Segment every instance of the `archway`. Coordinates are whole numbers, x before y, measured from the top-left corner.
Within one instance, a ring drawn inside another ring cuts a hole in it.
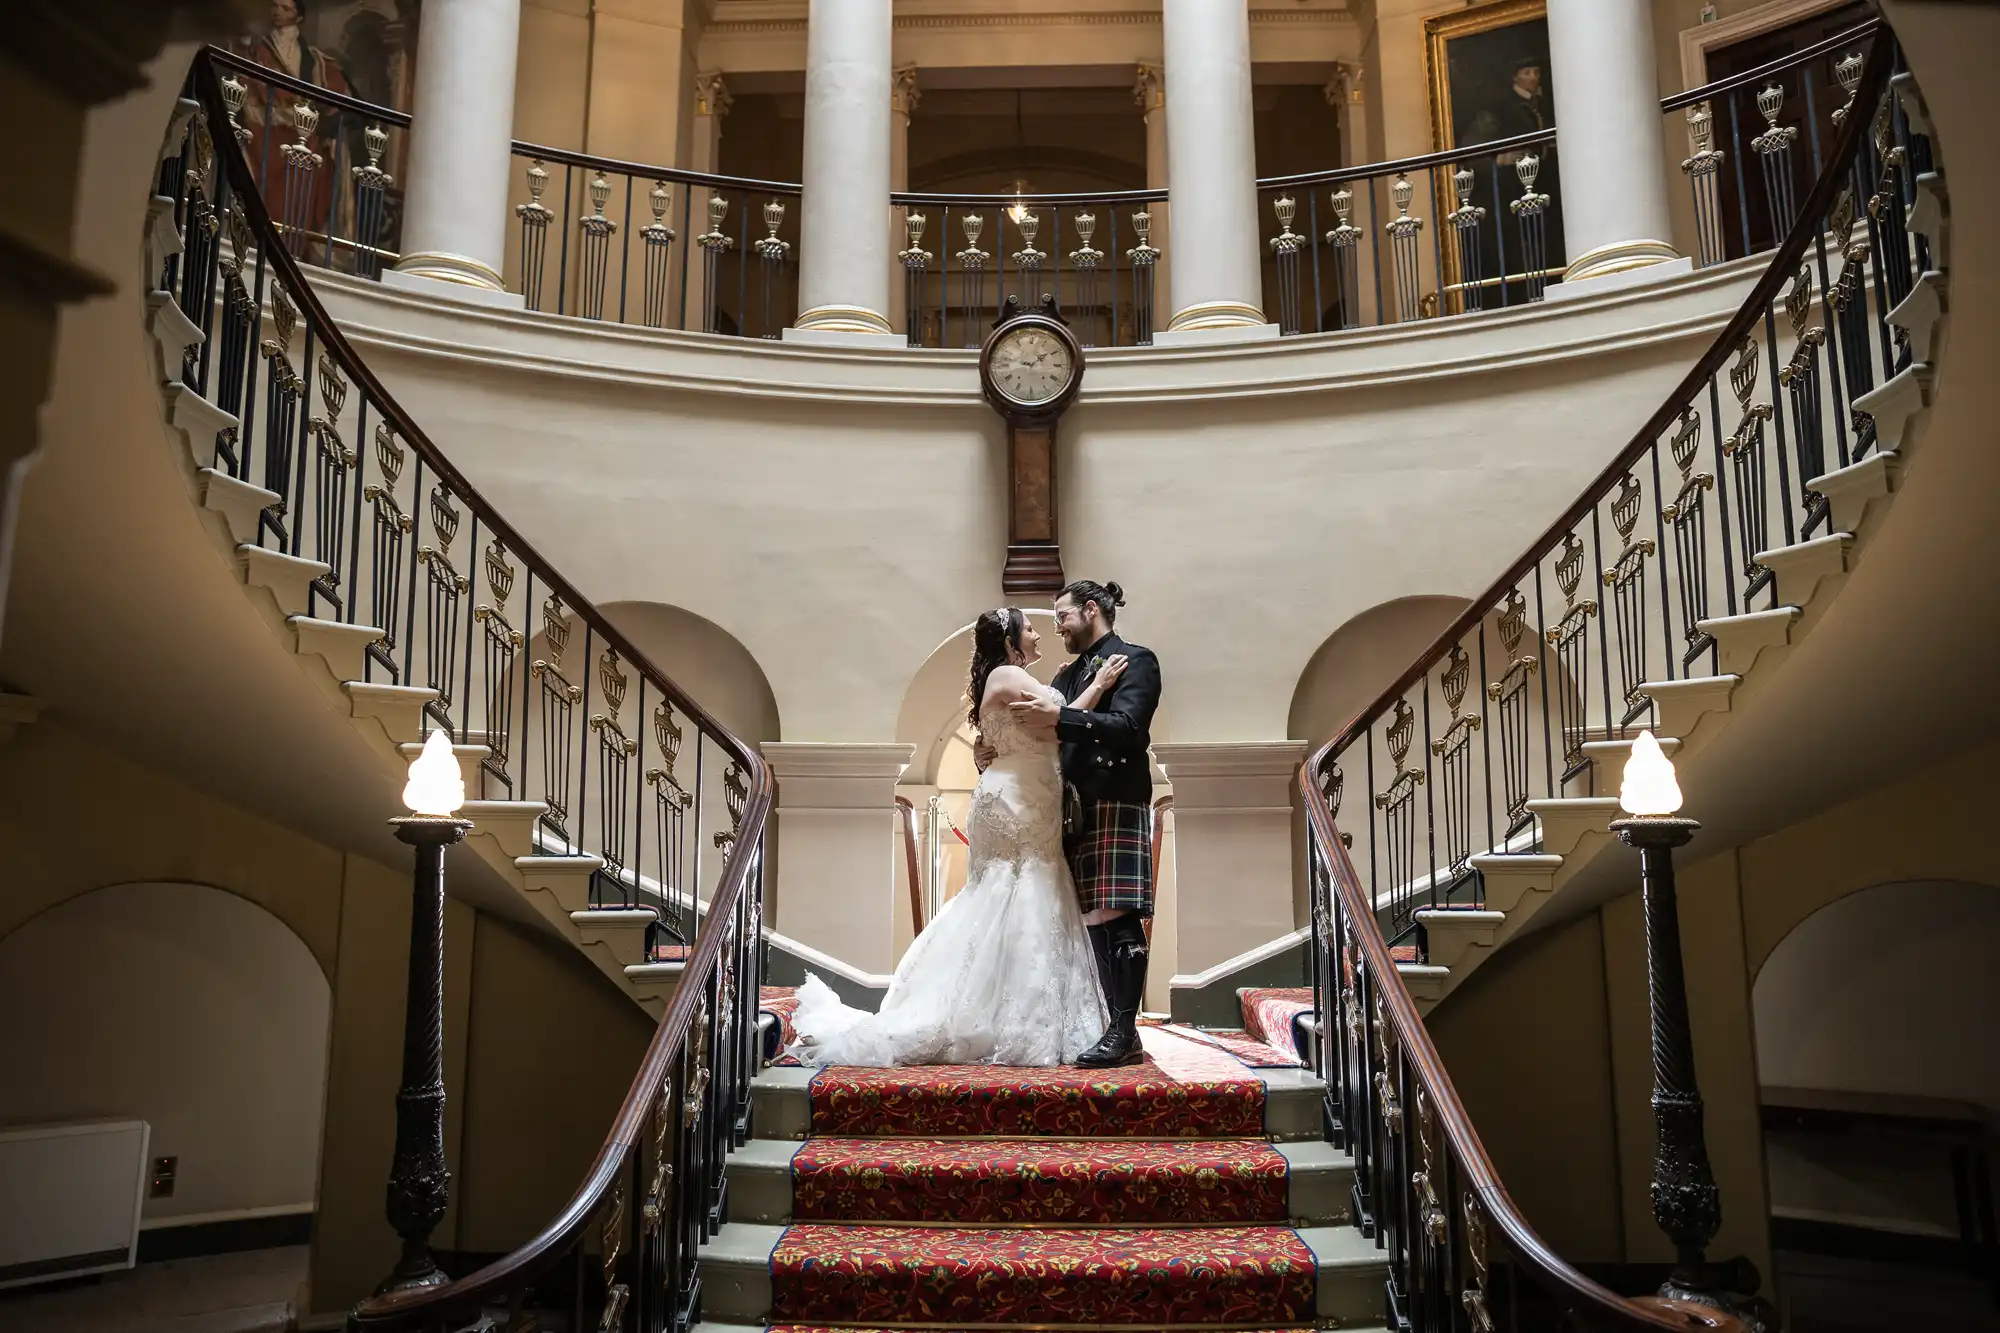
[[[231,1219],[296,1217],[300,1243],[316,1202],[331,1009],[330,981],[306,944],[280,918],[235,893],[201,884],[167,882],[108,886],[61,902],[0,940],[0,1124],[58,1123],[103,1118],[144,1120],[151,1125],[150,1156],[177,1158],[173,1194],[143,1201],[149,1226]]]
[[[1907,1328],[1920,1308],[1934,1327],[1990,1328],[1994,1315],[1981,1282],[1965,1276],[1974,1259],[1962,1242],[1968,1206],[1977,1214],[1981,1187],[1973,1149],[2000,1116],[2000,1050],[1991,1039],[1992,1014],[2000,1011],[2000,887],[1952,881],[1913,881],[1874,886],[1836,899],[1805,918],[1778,943],[1755,974],[1752,1001],[1774,1250],[1782,1288],[1790,1294],[1793,1327],[1836,1317],[1844,1328]],[[1990,1180],[1985,1185],[1986,1263],[1993,1259]]]

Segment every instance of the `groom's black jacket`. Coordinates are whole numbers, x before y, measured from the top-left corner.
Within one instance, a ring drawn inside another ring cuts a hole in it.
[[[1127,668],[1108,694],[1091,710],[1062,708],[1058,724],[1061,770],[1086,803],[1102,800],[1149,805],[1152,793],[1149,762],[1150,726],[1162,695],[1159,663],[1151,650],[1125,642],[1111,632],[1059,671],[1052,684],[1070,701],[1086,690],[1101,663],[1118,654],[1128,656]]]

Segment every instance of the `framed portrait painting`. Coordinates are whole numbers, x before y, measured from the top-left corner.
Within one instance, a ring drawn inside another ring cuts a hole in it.
[[[1494,274],[1497,259],[1504,277],[1488,277],[1487,284],[1506,287],[1509,300],[1526,299],[1524,264],[1518,232],[1506,206],[1524,193],[1515,166],[1531,150],[1541,163],[1534,189],[1551,197],[1545,216],[1546,269],[1551,278],[1559,276],[1563,265],[1559,172],[1554,143],[1496,153],[1478,153],[1477,145],[1555,129],[1555,117],[1545,0],[1493,0],[1426,20],[1426,57],[1434,150],[1441,152],[1469,151],[1452,163],[1475,173],[1470,203],[1487,208],[1485,225],[1495,231],[1485,242],[1484,274]],[[1448,171],[1432,173],[1440,220],[1458,206]],[[1456,257],[1446,253],[1446,284],[1458,281]]]

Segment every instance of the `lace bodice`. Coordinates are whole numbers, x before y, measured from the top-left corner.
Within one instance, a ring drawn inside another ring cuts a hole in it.
[[[1005,861],[1018,867],[1031,859],[1061,860],[1061,791],[1057,741],[1028,731],[1006,705],[995,705],[981,714],[981,733],[997,754],[973,793],[968,822],[969,874],[976,876],[982,866],[993,861]],[[1060,704],[1063,695],[1050,686],[1036,687]]]

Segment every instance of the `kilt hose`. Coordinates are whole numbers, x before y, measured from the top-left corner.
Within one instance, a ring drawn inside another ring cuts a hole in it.
[[[1066,848],[1082,911],[1109,910],[1133,911],[1149,918],[1154,908],[1151,849],[1151,809],[1146,805],[1099,799],[1089,807],[1088,828]]]

